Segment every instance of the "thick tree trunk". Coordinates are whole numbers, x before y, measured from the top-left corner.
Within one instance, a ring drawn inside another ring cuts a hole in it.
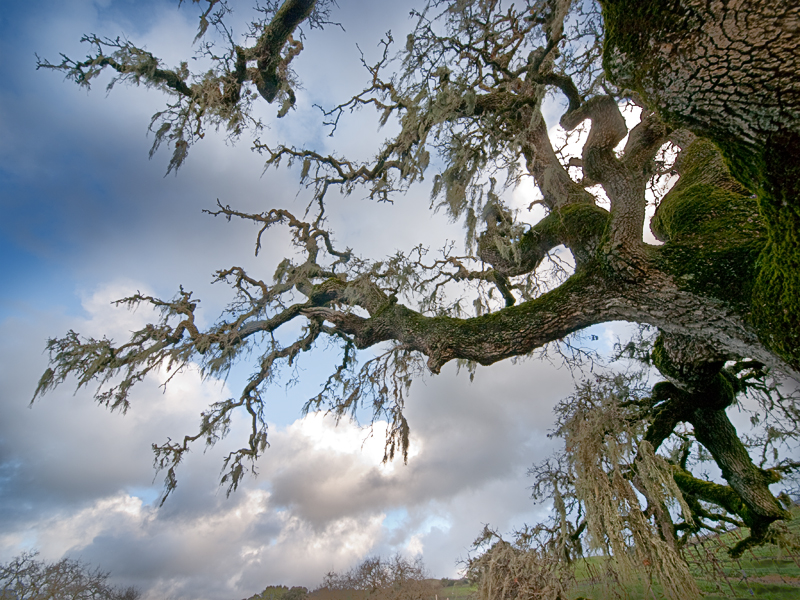
[[[700,343],[688,337],[662,334],[656,344],[653,353],[654,364],[672,383],[659,384],[654,390],[654,401],[667,400],[656,413],[644,439],[657,448],[681,421],[689,422],[693,426],[695,439],[710,452],[730,487],[715,484],[696,479],[682,469],[676,472],[676,481],[684,492],[702,500],[712,502],[739,516],[751,530],[750,538],[735,548],[733,552],[738,553],[748,546],[760,543],[766,538],[769,525],[776,520],[790,519],[791,515],[782,508],[769,489],[769,485],[779,480],[774,473],[760,469],[754,463],[725,412],[742,390],[738,379],[726,371],[714,345]]]
[[[770,523],[779,519],[791,518],[790,514],[782,508],[769,490],[768,485],[778,480],[758,468],[752,461],[748,452],[740,440],[734,427],[723,410],[698,408],[690,415],[690,421],[694,428],[695,437],[711,453],[722,472],[723,477],[742,499],[750,513],[744,520],[753,530],[753,535],[763,534]]]
[[[743,145],[758,155],[772,135],[781,131],[800,132],[800,56],[797,39],[800,34],[800,4],[791,0],[711,0],[689,0],[641,2],[637,0],[602,0],[607,36],[603,62],[618,84],[640,91],[657,110],[675,125],[688,127],[698,134]],[[738,165],[751,172],[757,165]]]
[[[791,0],[728,1],[685,0],[642,2],[635,0],[601,0],[606,28],[604,63],[607,72],[620,87],[635,90],[672,126],[685,127],[714,141],[721,149],[735,177],[752,191],[757,192],[761,212],[770,238],[761,256],[753,294],[752,314],[762,340],[796,369],[800,368],[800,173],[800,52],[797,45],[800,34],[800,4]]]

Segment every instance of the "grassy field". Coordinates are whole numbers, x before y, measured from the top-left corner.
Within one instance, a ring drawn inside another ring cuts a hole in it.
[[[773,545],[758,547],[746,552],[740,559],[732,560],[726,551],[749,534],[747,529],[740,530],[736,529],[721,535],[708,536],[685,549],[685,557],[706,600],[754,599],[767,600],[800,600],[800,553],[790,554]],[[578,586],[572,598],[582,597],[593,600],[601,600],[609,596],[602,581],[602,558],[590,558],[584,560],[577,570]],[[650,591],[645,583],[631,585],[624,590],[617,588],[611,597],[632,598],[661,598],[659,587],[655,586]],[[789,529],[800,537],[800,507],[793,509],[794,519],[788,523]]]
[[[750,533],[746,529],[730,531],[721,535],[708,536],[687,548],[685,555],[698,586],[705,595],[705,600],[800,600],[800,553],[790,554],[773,545],[760,547],[748,551],[738,560],[732,560],[726,551]],[[602,557],[583,559],[577,568],[578,585],[571,595],[571,599],[604,600],[608,598],[629,598],[633,600],[662,598],[658,585],[651,588],[644,582],[627,586],[623,589],[618,585],[608,589],[603,583]],[[436,600],[463,600],[477,598],[476,587],[468,585],[465,581],[442,580],[442,587],[435,596]],[[793,510],[794,519],[788,523],[789,529],[800,537],[800,506]]]
[[[455,580],[443,579],[441,582],[442,587],[437,596],[438,600],[461,600],[476,598],[476,587],[469,585],[466,580]]]
[[[687,551],[686,556],[702,590],[709,593],[708,600],[726,597],[762,598],[766,600],[787,600],[800,598],[800,553],[788,553],[775,546],[765,546],[749,550],[738,560],[731,559],[726,550],[729,546],[736,545],[748,532],[735,530],[721,536],[710,537],[695,545]],[[794,520],[789,523],[789,527],[796,535],[800,535],[800,510],[794,510]]]

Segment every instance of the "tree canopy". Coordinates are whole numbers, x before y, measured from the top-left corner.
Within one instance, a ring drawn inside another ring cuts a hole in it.
[[[124,341],[85,338],[74,332],[48,342],[51,365],[39,382],[37,397],[75,375],[79,387],[97,383],[96,401],[125,412],[131,387],[157,368],[174,373],[194,363],[207,375],[223,375],[239,360],[254,366],[241,395],[207,407],[196,432],[154,447],[157,468],[166,470],[166,494],[177,486],[176,468],[195,441],[213,444],[228,433],[233,413],[245,410],[252,424],[248,441],[226,459],[222,480],[232,490],[268,445],[264,399],[280,371],[326,343],[339,347],[341,359],[305,410],[327,409],[346,417],[362,405],[390,423],[385,457],[407,456],[409,427],[402,413],[412,379],[425,370],[436,373],[449,361],[486,365],[532,352],[594,324],[620,320],[646,325],[656,334],[621,349],[658,370],[665,380],[634,393],[607,388],[601,399],[588,390],[562,406],[559,425],[576,491],[587,478],[609,478],[607,501],[631,486],[626,501],[636,503],[634,488],[648,500],[642,518],[668,548],[679,546],[682,533],[727,522],[749,526],[751,534],[734,552],[780,537],[776,523],[791,517],[768,487],[799,466],[771,451],[797,434],[800,411],[790,388],[775,378],[800,379],[800,78],[796,45],[800,8],[781,0],[752,3],[671,1],[431,0],[412,13],[416,26],[399,50],[388,33],[376,64],[363,63],[368,77],[363,90],[320,113],[332,137],[346,128],[348,112],[369,106],[398,129],[367,161],[259,138],[254,145],[268,168],[297,165],[310,199],[304,216],[277,207],[247,214],[221,201],[209,214],[257,224],[256,254],[272,228],[289,228],[295,249],[270,277],[234,266],[217,271],[214,278],[231,286],[233,298],[225,313],[205,331],[196,326],[197,301],[187,289],[168,300],[137,294],[118,301],[128,307],[151,304],[162,316]],[[210,69],[192,74],[188,60],[172,68],[126,39],[85,36],[91,50],[86,60],[39,61],[85,87],[103,71],[112,71],[115,81],[152,86],[167,96],[167,107],[152,117],[153,153],[164,143],[172,150],[168,171],[178,169],[209,126],[224,129],[234,138],[263,126],[251,113],[254,102],[278,103],[277,117],[290,118],[301,79],[290,66],[314,28],[335,25],[335,3],[329,0],[263,1],[246,32],[233,32],[228,2],[193,0],[202,7],[195,51]],[[367,258],[342,245],[326,224],[326,211],[337,210],[332,190],[392,202],[427,176],[433,207],[464,223],[466,238],[463,251],[447,243],[436,254],[421,246],[387,257]],[[759,394],[764,437],[744,440],[725,412],[747,393]],[[581,157],[569,157],[548,131],[542,105],[553,95],[563,104],[560,127],[576,136],[583,131]],[[510,208],[503,195],[526,178],[533,178],[546,214],[538,221]],[[719,467],[727,485],[696,477],[689,469],[706,452]],[[580,514],[574,530],[600,536],[601,522]],[[643,238],[648,201],[658,204],[649,226],[659,245]],[[592,460],[600,457],[626,467],[593,473]],[[620,107],[638,107],[640,121],[629,130]],[[572,258],[553,275],[547,265],[568,253]],[[286,343],[287,324],[296,322],[299,336]],[[680,178],[666,194],[658,192],[672,174]],[[666,506],[669,496],[681,500],[680,515]],[[625,525],[634,536],[646,525]],[[762,454],[757,465],[748,449]]]

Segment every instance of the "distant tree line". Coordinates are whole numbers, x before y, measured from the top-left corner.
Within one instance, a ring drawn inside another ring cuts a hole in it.
[[[138,600],[141,596],[141,592],[133,586],[122,588],[108,584],[109,572],[94,568],[79,560],[64,558],[59,561],[50,563],[37,559],[38,554],[34,552],[24,552],[7,563],[0,565],[0,600]]]
[[[326,574],[319,588],[309,593],[305,587],[268,586],[259,594],[252,596],[246,600],[326,600],[370,600],[374,599],[389,600],[425,600],[434,598],[437,592],[442,586],[441,582],[430,577],[420,557],[412,561],[398,554],[388,559],[377,557],[369,557],[348,571],[341,573],[331,571]]]

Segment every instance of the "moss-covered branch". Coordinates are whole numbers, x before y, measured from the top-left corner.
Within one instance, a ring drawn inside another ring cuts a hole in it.
[[[623,318],[627,312],[624,307],[625,301],[610,290],[601,276],[588,270],[572,275],[567,282],[539,298],[480,317],[461,319],[450,317],[427,317],[400,304],[390,303],[378,313],[366,318],[322,308],[305,309],[304,314],[330,321],[341,331],[352,336],[357,346],[363,348],[388,340],[395,340],[406,348],[419,351],[428,356],[428,367],[436,374],[447,361],[460,358],[488,365],[503,359],[524,354],[594,323]]]

